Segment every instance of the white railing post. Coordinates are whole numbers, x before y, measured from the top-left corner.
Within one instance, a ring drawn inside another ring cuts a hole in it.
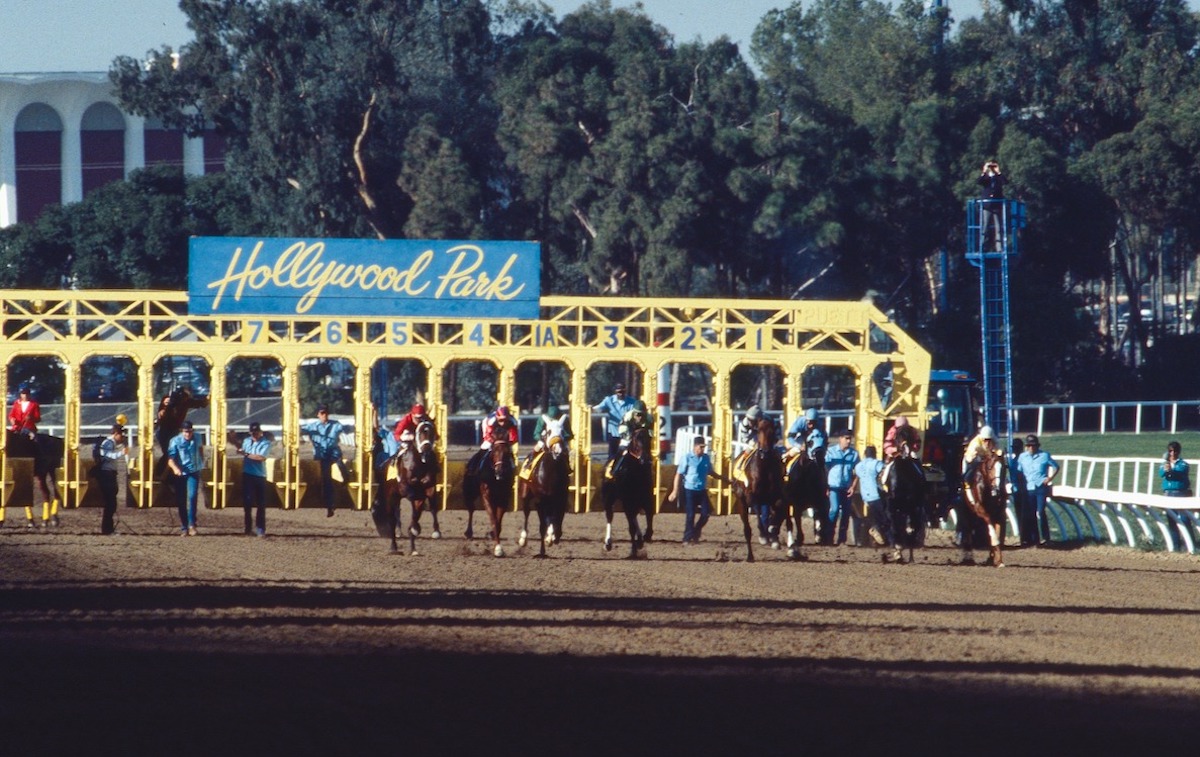
[[[1068,426],[1068,435],[1074,435],[1075,408],[1074,404],[1068,405],[1068,413],[1069,417]]]
[[[1178,402],[1172,403],[1172,407],[1170,427],[1170,433],[1174,434],[1176,433],[1178,417]]]
[[[1039,438],[1044,432],[1044,424],[1045,406],[1041,404],[1038,409],[1037,432]]]
[[[1143,405],[1141,403],[1137,403],[1135,410],[1135,434],[1139,434],[1143,431],[1141,430]]]
[[[1101,402],[1100,407],[1100,427],[1099,432],[1102,436],[1106,430],[1106,419],[1107,409],[1105,404]]]

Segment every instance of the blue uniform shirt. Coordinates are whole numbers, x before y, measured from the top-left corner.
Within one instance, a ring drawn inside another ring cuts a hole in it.
[[[310,422],[301,427],[301,431],[310,436],[314,451],[314,460],[340,460],[342,456],[339,443],[339,437],[343,430],[343,425],[336,421],[328,420],[323,423],[319,420]]]
[[[594,408],[606,412],[605,425],[606,433],[611,437],[618,436],[620,432],[619,428],[622,423],[627,412],[635,408],[639,400],[627,394],[622,400],[615,394],[606,397]]]
[[[884,463],[876,458],[864,458],[854,468],[855,474],[859,480],[860,484],[859,490],[864,501],[868,502],[879,501],[882,497],[879,486],[879,475],[884,467]]]
[[[270,449],[270,442],[265,436],[256,441],[252,436],[247,436],[244,440],[241,448],[244,453],[258,455],[266,458]],[[254,460],[247,458],[243,458],[243,474],[266,478],[265,460]]]
[[[683,476],[683,484],[685,489],[691,491],[702,491],[706,489],[706,478],[712,470],[712,462],[709,453],[698,455],[693,452],[688,452],[683,462],[678,468],[677,472]]]
[[[854,479],[854,469],[860,459],[857,452],[852,446],[843,450],[839,447],[834,447],[827,450],[825,454],[825,463],[827,471],[827,484],[829,488],[843,490],[849,488]]]
[[[1017,464],[1024,478],[1027,491],[1033,491],[1044,484],[1049,476],[1050,468],[1057,470],[1058,466],[1047,452],[1039,450],[1035,455],[1027,451],[1021,453],[1017,459]]]
[[[181,432],[170,441],[168,449],[168,457],[174,460],[185,475],[198,474],[203,468],[203,457],[202,448],[195,436],[189,439]]]

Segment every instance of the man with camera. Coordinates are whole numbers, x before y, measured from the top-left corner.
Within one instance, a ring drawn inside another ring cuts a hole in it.
[[[1005,203],[1004,190],[1005,179],[997,161],[984,162],[978,182],[981,188],[980,217],[981,227],[981,252],[1003,252]]]

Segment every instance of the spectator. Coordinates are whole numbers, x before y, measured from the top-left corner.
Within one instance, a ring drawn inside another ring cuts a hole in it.
[[[1052,482],[1060,468],[1047,452],[1041,450],[1039,438],[1035,435],[1029,433],[1024,440],[1025,451],[1020,454],[1017,461],[1019,470],[1025,481],[1027,507],[1033,510],[1038,526],[1037,544],[1042,547],[1050,543],[1050,533],[1046,508],[1047,500],[1051,492]]]
[[[1164,462],[1160,468],[1160,476],[1163,480],[1162,484],[1163,494],[1170,497],[1189,497],[1193,495],[1190,484],[1189,465],[1181,456],[1181,444],[1177,441],[1170,441],[1164,458]],[[1174,511],[1185,526],[1190,527],[1193,519],[1188,511]]]
[[[1038,530],[1036,512],[1035,508],[1031,505],[1024,476],[1018,464],[1020,456],[1024,451],[1024,440],[1015,437],[1011,443],[1011,448],[1008,463],[1010,474],[1010,485],[1019,533],[1021,546],[1031,546],[1037,543],[1036,534]]]
[[[1004,230],[1004,189],[1005,179],[997,161],[988,161],[983,166],[977,182],[981,188],[980,217],[981,227],[980,252],[1003,252]]]

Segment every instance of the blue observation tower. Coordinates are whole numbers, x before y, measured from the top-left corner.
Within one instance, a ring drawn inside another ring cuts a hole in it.
[[[982,362],[984,422],[992,427],[1008,450],[1011,442],[1012,374],[1010,328],[1009,285],[1010,262],[1019,255],[1019,233],[1026,223],[1024,203],[1006,199],[974,199],[967,202],[967,259],[980,272],[980,320],[982,336]]]

